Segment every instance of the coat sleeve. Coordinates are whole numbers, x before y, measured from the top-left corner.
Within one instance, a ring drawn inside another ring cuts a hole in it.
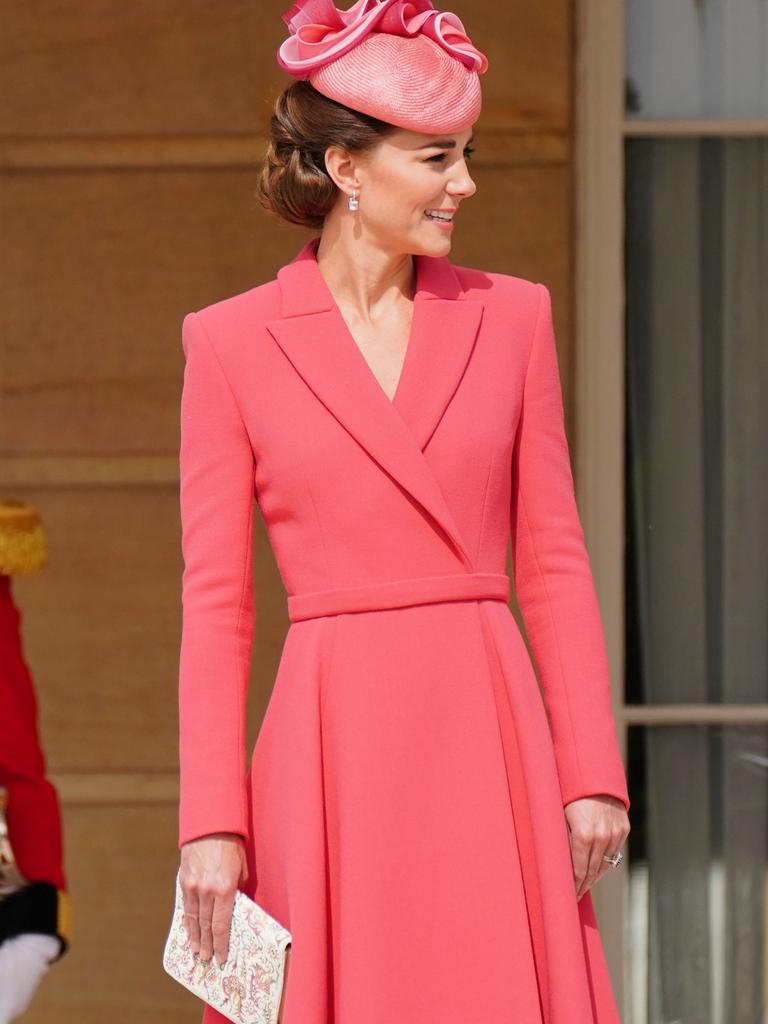
[[[182,324],[182,342],[186,361],[182,388],[179,462],[183,568],[182,581],[182,630],[179,661],[179,756],[180,768],[179,847],[191,839],[215,832],[233,832],[249,838],[245,746],[245,711],[254,626],[253,574],[254,456],[234,395],[198,313],[188,313]]]
[[[511,532],[515,589],[538,674],[552,735],[563,805],[581,797],[608,794],[619,798],[629,810],[629,798],[613,713],[607,653],[600,612],[576,502],[565,425],[549,290],[537,283],[538,307],[529,356],[512,470]]]

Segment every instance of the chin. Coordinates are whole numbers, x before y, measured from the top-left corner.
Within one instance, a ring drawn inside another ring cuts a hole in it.
[[[407,244],[402,251],[408,252],[412,255],[431,256],[444,256],[450,252],[452,240],[450,236],[442,237],[425,237],[424,233],[420,232],[417,238],[409,240]]]
[[[430,248],[440,248],[450,247],[453,233],[434,226],[430,224],[426,224],[424,229],[420,233],[420,237],[423,243]]]
[[[433,240],[427,247],[428,251],[427,252],[428,255],[444,255],[450,251],[452,242],[452,238],[448,236],[447,237]]]

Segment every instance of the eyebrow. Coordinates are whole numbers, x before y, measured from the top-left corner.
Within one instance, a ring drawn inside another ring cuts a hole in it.
[[[417,147],[417,149],[434,148],[455,149],[457,144],[456,144],[455,140],[449,139],[445,139],[427,143]],[[470,145],[475,139],[474,133],[469,139],[466,145]]]

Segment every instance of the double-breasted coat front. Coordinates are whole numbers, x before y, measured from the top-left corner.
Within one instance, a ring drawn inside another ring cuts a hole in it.
[[[186,361],[181,404],[180,492],[184,565],[180,681],[180,844],[211,832],[235,832],[245,837],[250,876],[245,891],[293,933],[284,1009],[285,1024],[608,1024],[619,1020],[589,891],[577,902],[564,804],[583,796],[611,793],[630,806],[612,712],[605,640],[573,487],[548,289],[541,283],[452,264],[447,257],[415,256],[416,288],[409,342],[396,393],[390,402],[353,338],[319,270],[315,237],[272,280],[185,316],[182,333]],[[257,502],[287,594],[289,625],[271,695],[249,763],[245,751],[245,705],[254,627],[252,539]],[[509,604],[511,581],[504,569],[510,542],[515,589],[541,686]],[[226,1019],[207,1006],[205,1024]]]

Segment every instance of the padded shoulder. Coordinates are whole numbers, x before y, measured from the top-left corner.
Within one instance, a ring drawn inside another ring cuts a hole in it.
[[[496,301],[505,302],[512,300],[531,304],[536,310],[539,300],[537,282],[517,276],[496,271],[487,271],[465,266],[452,265],[468,298],[477,298],[489,303]]]
[[[276,278],[245,291],[225,298],[203,307],[196,312],[211,337],[217,338],[230,336],[252,328],[259,323],[277,317],[280,311],[280,292],[278,283]]]

